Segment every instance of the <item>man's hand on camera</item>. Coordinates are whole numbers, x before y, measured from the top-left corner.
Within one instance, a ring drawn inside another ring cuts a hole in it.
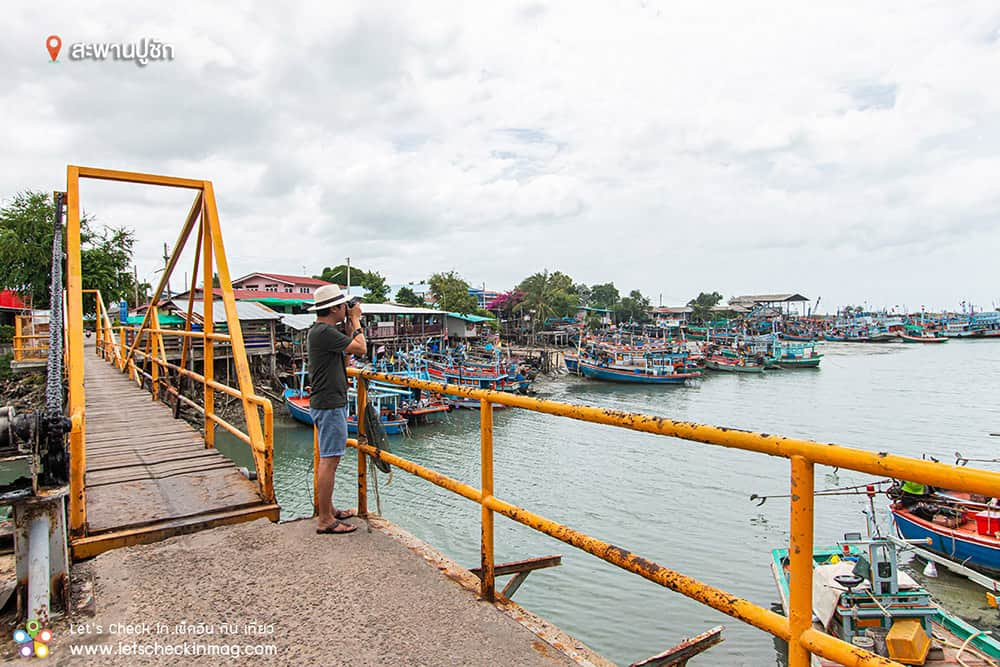
[[[350,307],[348,313],[350,318],[355,321],[359,321],[362,313],[361,305],[359,301],[351,306]]]

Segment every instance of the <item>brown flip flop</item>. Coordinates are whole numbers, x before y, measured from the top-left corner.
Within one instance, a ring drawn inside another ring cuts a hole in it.
[[[338,510],[334,512],[335,519],[339,520],[343,520],[357,516],[357,511],[354,509],[345,509],[343,510]]]
[[[325,529],[316,528],[316,534],[330,534],[337,535],[351,533],[357,529],[357,526],[352,525],[336,519],[333,524]],[[347,529],[337,529],[342,527],[347,527]]]

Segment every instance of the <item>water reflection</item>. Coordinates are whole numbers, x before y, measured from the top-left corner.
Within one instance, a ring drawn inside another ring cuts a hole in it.
[[[496,496],[638,553],[768,608],[777,599],[768,566],[770,550],[788,542],[788,499],[773,499],[758,508],[749,495],[788,494],[789,467],[786,460],[515,410],[502,410],[495,415]],[[970,457],[993,458],[997,441],[985,435],[1000,428],[1000,341],[953,341],[943,346],[826,344],[822,368],[815,371],[787,370],[757,376],[713,375],[681,387],[619,386],[569,376],[537,383],[540,397],[801,437],[918,457],[928,453],[950,463],[956,450]],[[691,665],[742,665],[785,664],[770,636],[501,517],[496,526],[497,560],[502,561],[562,553],[564,566],[531,574],[516,599],[619,663],[638,660],[719,623],[726,625],[725,640]],[[479,506],[399,471],[380,477],[383,514],[465,566],[476,566],[479,558]],[[413,437],[392,437],[392,445],[401,455],[470,484],[479,486],[478,412],[459,412],[446,425],[413,428]],[[312,431],[287,420],[275,420],[275,485],[285,519],[311,514]],[[816,501],[816,544],[831,544],[848,531],[864,530],[865,496],[834,496]],[[931,591],[973,618],[989,619],[982,593],[966,581],[928,581]],[[869,483],[869,475],[817,467],[816,489]],[[354,505],[354,454],[349,452],[334,495],[337,505]],[[219,443],[245,466],[251,462],[246,446]],[[884,523],[886,505],[880,497],[877,510]]]

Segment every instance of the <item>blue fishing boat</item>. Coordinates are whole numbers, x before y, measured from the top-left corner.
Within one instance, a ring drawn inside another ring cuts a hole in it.
[[[813,553],[812,598],[813,628],[864,649],[905,664],[930,665],[993,665],[1000,656],[1000,643],[942,608],[933,600],[928,592],[898,567],[895,540],[879,535],[869,515],[869,536],[863,539],[861,533],[848,533],[836,546],[816,547]],[[771,567],[783,609],[788,613],[790,597],[788,549],[773,549]],[[812,666],[833,667],[838,663],[812,655]]]
[[[381,415],[381,420],[387,434],[403,434],[407,427],[407,419],[398,412],[398,401],[401,395],[409,395],[409,390],[397,389],[393,387],[390,392],[383,388],[369,389],[368,398],[375,404]],[[309,390],[304,383],[306,372],[304,368],[295,374],[299,377],[298,388],[285,388],[283,395],[285,405],[293,419],[309,426],[313,425],[309,404]],[[357,423],[357,397],[354,388],[349,388],[349,403],[348,432],[356,434],[358,430]]]
[[[967,496],[934,494],[921,501],[908,503],[896,502],[889,508],[897,531],[903,538],[915,540],[930,540],[922,548],[995,578],[1000,577],[1000,508],[970,501]]]
[[[410,397],[410,389],[372,382],[368,385],[367,400],[375,406],[386,434],[394,435],[407,433],[408,419],[400,413],[400,401],[405,397]],[[348,433],[358,434],[357,390],[353,387],[349,387],[348,392],[349,413],[347,419]]]
[[[283,393],[284,403],[290,414],[296,421],[311,426],[314,424],[310,414],[309,403],[309,393],[305,383],[307,372],[304,366],[300,370],[295,373],[297,380],[297,388],[291,388],[286,386]]]
[[[684,384],[687,380],[700,377],[701,371],[688,367],[687,353],[655,351],[642,352],[618,349],[598,351],[595,356],[580,357],[578,363],[579,370],[585,377],[597,380],[628,383],[669,385]]]
[[[564,361],[567,371],[571,373],[579,373],[579,362],[580,356],[574,352],[566,352],[564,355]]]
[[[284,400],[286,407],[293,418],[301,423],[312,426],[313,424],[309,409],[309,399],[308,394],[303,395],[299,389],[290,388],[286,388],[283,393]]]

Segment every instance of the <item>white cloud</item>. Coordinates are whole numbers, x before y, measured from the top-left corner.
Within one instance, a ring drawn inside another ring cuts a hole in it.
[[[824,304],[917,302],[945,306],[969,298],[985,306],[998,297],[988,276],[966,270],[916,271],[928,261],[991,264],[1000,238],[993,182],[1000,145],[1000,90],[991,84],[1000,63],[1000,9],[993,3],[930,6],[907,3],[850,3],[829,10],[791,2],[673,6],[663,3],[328,3],[224,7],[191,2],[152,8],[116,3],[9,9],[0,44],[6,84],[0,92],[1,197],[26,188],[57,189],[69,162],[213,179],[234,275],[260,269],[316,272],[345,258],[399,281],[419,279],[439,270],[457,270],[471,282],[504,289],[542,268],[563,270],[582,283],[606,282],[677,301],[714,288],[727,294],[792,290],[823,297]],[[107,224],[136,226],[140,271],[151,276],[165,241],[172,242],[188,205],[179,197],[154,195],[143,189],[101,186],[85,191],[84,205]],[[55,31],[65,41],[128,41],[151,36],[174,44],[176,59],[170,63],[47,62],[43,38]]]

